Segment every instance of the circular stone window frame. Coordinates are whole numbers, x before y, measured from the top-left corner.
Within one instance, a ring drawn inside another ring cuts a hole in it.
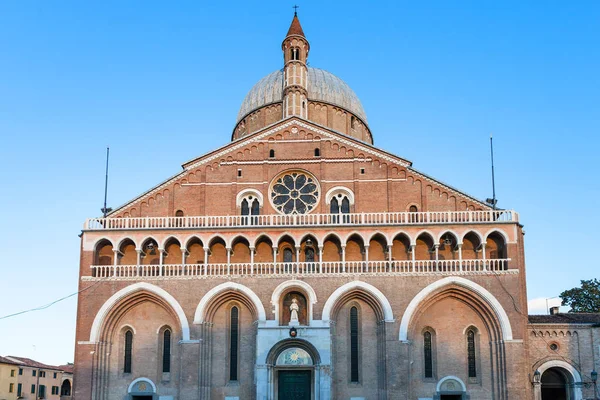
[[[269,202],[272,207],[278,214],[283,215],[306,215],[312,213],[317,209],[322,197],[322,191],[320,183],[316,177],[310,172],[302,169],[291,169],[280,172],[270,181],[268,196]],[[278,206],[274,204],[272,194],[277,180],[287,175],[290,175],[294,173],[302,174],[312,179],[317,188],[316,192],[318,193],[314,207],[310,210],[304,213],[291,213],[287,214],[282,209],[280,212],[279,207],[284,208],[282,206]]]

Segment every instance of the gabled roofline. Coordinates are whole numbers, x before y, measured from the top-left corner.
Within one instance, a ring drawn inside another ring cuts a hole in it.
[[[155,191],[160,189],[169,184],[183,175],[188,171],[205,163],[212,161],[222,155],[225,151],[230,151],[267,136],[282,128],[292,125],[294,123],[301,127],[315,131],[319,134],[341,141],[360,149],[376,157],[399,164],[405,167],[415,174],[420,176],[424,179],[453,191],[457,193],[470,201],[477,203],[486,209],[491,209],[488,204],[462,191],[417,170],[412,167],[412,162],[350,136],[318,124],[312,121],[295,116],[290,116],[251,134],[233,141],[199,157],[190,160],[182,164],[183,171],[176,174],[136,197],[113,210],[106,216],[111,216],[135,202],[143,199]]]

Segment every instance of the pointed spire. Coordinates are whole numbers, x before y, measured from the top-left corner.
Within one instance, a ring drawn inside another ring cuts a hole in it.
[[[301,26],[296,12],[295,11],[294,17],[291,24],[287,34],[286,36],[297,35],[304,37],[305,37],[304,33]]]

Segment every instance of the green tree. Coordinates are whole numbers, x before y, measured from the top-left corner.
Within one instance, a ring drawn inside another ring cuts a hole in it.
[[[569,290],[564,291],[559,295],[562,300],[562,306],[570,306],[571,310],[568,312],[579,313],[595,313],[600,312],[600,280],[596,279],[590,280],[581,280],[581,287],[577,287]]]

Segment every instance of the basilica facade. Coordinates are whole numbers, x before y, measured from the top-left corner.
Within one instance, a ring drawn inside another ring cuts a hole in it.
[[[310,46],[296,15],[282,44],[283,68],[264,77],[249,92],[241,106],[229,144],[183,164],[183,171],[101,218],[87,219],[82,235],[74,391],[75,399],[281,399],[323,400],[334,399],[542,399],[533,377],[549,358],[545,353],[530,361],[528,342],[540,332],[532,328],[527,316],[523,231],[516,211],[496,209],[413,168],[412,162],[375,147],[364,109],[352,89],[334,74],[307,65]],[[571,390],[569,398],[581,398],[581,391]]]

